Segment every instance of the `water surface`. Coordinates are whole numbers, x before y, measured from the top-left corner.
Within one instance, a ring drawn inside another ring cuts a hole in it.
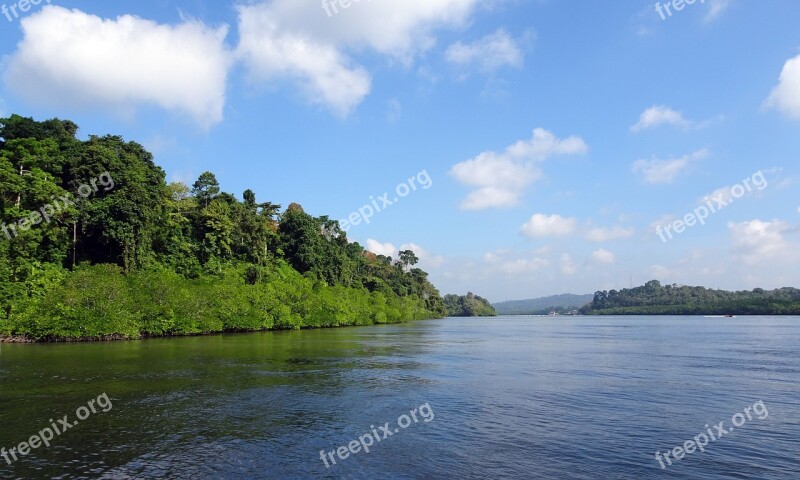
[[[692,317],[502,317],[494,319],[451,319],[385,326],[74,345],[0,345],[0,446],[10,449],[66,414],[74,421],[76,409],[106,392],[113,409],[97,413],[10,466],[0,457],[0,478],[229,479],[272,478],[486,478],[571,479],[706,478],[800,479],[800,317],[743,317],[732,319]],[[728,427],[733,415],[762,400],[769,416],[753,419],[706,447],[662,470],[653,455],[682,444],[723,419]],[[434,414],[430,422],[422,418],[373,446],[325,468],[319,450],[331,451],[389,422],[396,429],[398,417],[427,403]]]

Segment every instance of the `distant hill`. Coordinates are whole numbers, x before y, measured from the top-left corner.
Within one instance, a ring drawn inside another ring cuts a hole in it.
[[[782,288],[770,291],[758,288],[752,291],[739,291],[733,292],[699,287],[671,285],[662,285],[659,281],[653,280],[640,287],[629,289],[596,292],[592,302],[580,310],[584,314],[607,315],[794,315],[800,314],[800,290],[795,288]]]
[[[500,302],[493,305],[499,315],[530,315],[547,314],[553,311],[559,313],[563,313],[579,309],[592,301],[594,296],[590,294],[584,295],[564,294],[532,299]]]

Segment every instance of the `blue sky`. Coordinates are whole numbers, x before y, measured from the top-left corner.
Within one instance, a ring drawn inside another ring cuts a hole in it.
[[[350,238],[381,254],[414,247],[442,293],[476,292],[494,301],[625,287],[650,280],[733,289],[770,288],[800,284],[798,169],[800,130],[800,10],[795,0],[698,0],[662,19],[650,1],[377,0],[322,6],[321,1],[281,0],[239,3],[159,0],[119,2],[46,0],[23,11],[15,1],[1,0],[7,7],[0,19],[1,70],[0,113],[75,120],[84,135],[113,133],[146,145],[172,181],[191,183],[205,170],[214,171],[225,190],[237,195],[251,187],[262,201],[302,204],[309,213],[343,219],[378,197],[424,171],[432,181],[347,232]],[[730,205],[670,239],[662,230],[699,208],[710,195]]]

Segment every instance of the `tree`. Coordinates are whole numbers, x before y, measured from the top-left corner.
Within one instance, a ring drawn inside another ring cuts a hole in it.
[[[419,259],[412,250],[405,250],[399,252],[399,258],[398,263],[406,272],[414,265],[418,264]]]
[[[243,192],[243,198],[245,206],[246,207],[255,211],[257,207],[256,202],[256,195],[252,190],[248,189]]]
[[[78,243],[76,247],[79,261],[84,260],[96,263],[117,263],[127,272],[144,266],[155,259],[154,242],[167,221],[165,207],[170,193],[165,184],[165,172],[153,162],[153,156],[138,143],[125,141],[120,136],[91,136],[82,149],[79,157],[69,159],[66,175],[70,191],[74,192],[106,172],[114,183],[92,192],[91,199],[78,204],[79,216],[77,223]]]
[[[204,172],[193,185],[192,193],[198,200],[200,204],[207,207],[212,199],[218,195],[220,191],[220,186],[214,174],[210,172]]]
[[[392,322],[445,315],[444,302],[424,271],[414,267],[420,259],[411,251],[403,251],[394,266],[390,257],[375,255],[349,240],[336,221],[326,216],[314,217],[293,202],[282,215],[280,204],[259,201],[252,190],[243,191],[242,201],[221,189],[213,173],[205,171],[191,187],[181,183],[166,184],[164,172],[141,145],[113,135],[90,136],[85,142],[74,137],[79,127],[72,122],[55,119],[42,122],[14,115],[0,121],[0,219],[9,235],[0,232],[0,318],[0,335],[13,334],[55,338],[112,335],[205,333],[230,329],[292,328]],[[47,214],[47,221],[29,221],[47,210],[59,198],[58,210]],[[78,191],[83,199],[73,203]]]

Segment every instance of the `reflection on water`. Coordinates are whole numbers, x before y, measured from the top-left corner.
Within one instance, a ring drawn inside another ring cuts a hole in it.
[[[9,450],[58,418],[106,392],[114,403],[113,411],[94,415],[56,439],[50,448],[39,448],[10,467],[0,456],[0,478],[533,478],[709,478],[797,478],[800,467],[797,445],[800,438],[800,318],[772,317],[713,319],[683,317],[567,318],[502,317],[495,319],[452,319],[396,325],[329,330],[217,336],[91,345],[0,345],[0,446]],[[673,447],[761,399],[769,408],[769,418],[752,422],[663,471],[654,454]],[[318,453],[334,449],[428,401],[436,414],[435,422],[420,423],[327,470]]]

